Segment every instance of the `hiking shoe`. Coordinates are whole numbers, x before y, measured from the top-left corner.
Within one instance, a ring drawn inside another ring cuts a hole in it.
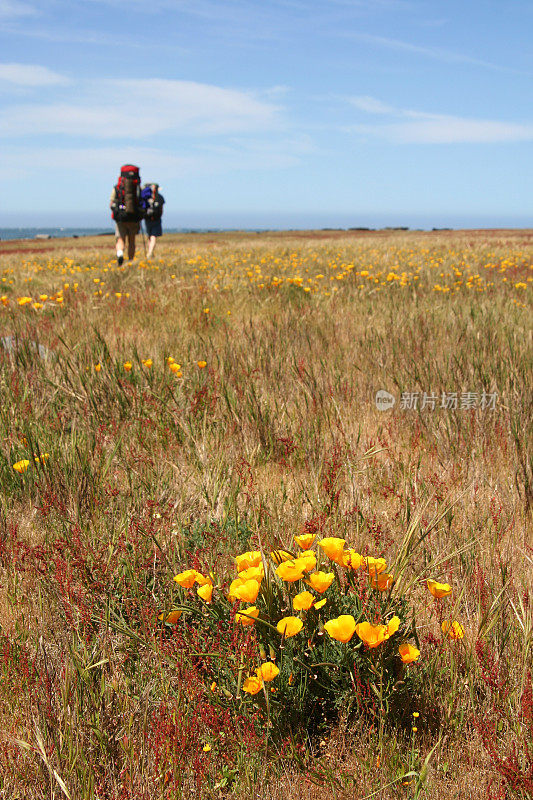
[[[120,266],[122,265],[124,260],[124,256],[122,254],[121,256],[117,256],[117,260],[118,266]]]

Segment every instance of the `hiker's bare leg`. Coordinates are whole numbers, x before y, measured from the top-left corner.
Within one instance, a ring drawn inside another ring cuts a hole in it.
[[[149,241],[149,245],[147,255],[148,258],[152,258],[151,257],[154,251],[156,243],[157,240],[155,236],[150,236]]]
[[[124,240],[123,238],[119,237],[117,237],[116,242],[116,247],[117,257],[123,254],[125,245]]]
[[[135,235],[130,232],[128,236],[128,259],[131,260],[134,258],[135,254]]]

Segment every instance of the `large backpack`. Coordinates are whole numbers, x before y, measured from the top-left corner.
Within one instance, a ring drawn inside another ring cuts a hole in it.
[[[140,180],[139,167],[127,164],[121,167],[121,173],[115,188],[115,200],[112,207],[112,216],[115,221],[139,221],[142,217],[142,211],[140,199]]]
[[[163,211],[164,198],[159,192],[159,185],[154,183],[155,184],[146,184],[141,191],[141,203],[143,210],[143,214],[145,218],[151,221],[161,219]]]

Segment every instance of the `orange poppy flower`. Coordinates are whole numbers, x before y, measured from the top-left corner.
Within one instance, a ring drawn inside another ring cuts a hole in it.
[[[306,572],[311,572],[316,566],[317,562],[315,553],[310,550],[305,551],[294,561],[295,565],[301,565],[302,569]]]
[[[237,569],[240,572],[251,567],[256,567],[262,564],[262,555],[260,551],[248,551],[236,557],[235,561]]]
[[[442,624],[442,630],[444,634],[448,634],[451,639],[460,639],[464,638],[464,630],[462,626],[456,621],[444,621]]]
[[[197,571],[193,569],[189,569],[175,576],[174,577],[174,581],[178,583],[182,588],[192,588],[197,578]]]
[[[279,673],[279,669],[275,663],[271,662],[266,662],[259,667],[256,672],[258,678],[265,682],[269,682],[275,679]]]
[[[306,551],[311,547],[313,543],[316,538],[316,534],[303,534],[298,536],[294,536],[294,540],[300,549]]]
[[[298,611],[299,610],[307,610],[314,604],[315,598],[311,593],[307,591],[303,591],[295,596],[293,599],[293,608]]]
[[[315,590],[321,594],[326,591],[334,580],[334,573],[326,573],[322,571],[318,571],[309,575],[309,579],[306,582]]]
[[[318,543],[318,544],[330,559],[343,567],[343,555],[345,540],[337,537],[326,537]]]
[[[271,557],[274,562],[278,565],[285,562],[294,560],[294,556],[289,552],[281,549],[277,550],[271,552]]]
[[[440,583],[430,579],[427,580],[427,585],[430,592],[434,597],[440,599],[452,593],[452,587],[447,583]]]
[[[244,581],[252,579],[261,582],[264,576],[264,569],[261,563],[258,567],[250,567],[246,569],[239,572],[239,579]]]
[[[387,625],[373,625],[366,621],[356,625],[356,631],[359,637],[369,648],[374,648],[392,636],[398,630],[400,623],[400,619],[395,615]]]
[[[340,615],[340,616],[324,623],[324,628],[332,639],[346,643],[351,640],[356,628],[356,623],[354,617],[351,615]]]
[[[244,682],[243,687],[243,691],[249,694],[254,695],[258,693],[262,688],[263,684],[262,680],[255,676],[249,676]]]
[[[197,590],[197,595],[207,603],[210,604],[212,599],[213,585],[209,583],[204,583],[206,584],[200,586]]]
[[[364,560],[364,566],[368,571],[370,575],[374,574],[379,574],[387,569],[387,565],[385,559],[383,558],[366,557]]]
[[[393,574],[385,573],[378,574],[374,573],[370,575],[370,583],[372,588],[376,589],[380,591],[388,591],[392,586],[394,582]]]
[[[420,651],[416,647],[406,642],[399,646],[399,652],[402,662],[407,664],[417,660],[420,655]]]
[[[286,582],[295,582],[303,578],[303,570],[298,567],[293,561],[287,561],[280,564],[275,571],[276,575]]]
[[[353,549],[348,549],[343,552],[343,564],[346,568],[350,568],[354,570],[358,569],[363,565],[364,561],[363,557]]]
[[[303,623],[300,618],[293,616],[288,616],[281,619],[276,626],[279,633],[286,638],[289,638],[299,633],[303,627]]]
[[[238,599],[244,601],[251,603],[254,603],[257,598],[260,588],[260,582],[256,580],[248,580],[243,582],[233,590],[233,596]]]
[[[235,621],[240,624],[244,626],[253,626],[259,614],[259,609],[255,606],[250,606],[248,607],[236,612]]]
[[[165,616],[165,611],[158,615],[158,619],[163,621],[168,624],[172,624],[173,625],[177,623],[183,612],[179,610],[172,610]]]
[[[26,472],[30,465],[30,461],[28,459],[24,459],[22,460],[17,462],[12,465],[12,467],[17,473],[21,474],[25,472]]]

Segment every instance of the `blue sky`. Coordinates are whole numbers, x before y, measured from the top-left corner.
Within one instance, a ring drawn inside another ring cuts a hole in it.
[[[180,226],[358,226],[531,225],[533,116],[533,2],[525,0],[287,0],[0,0],[0,165],[4,185],[0,202],[0,225],[108,225],[108,197],[122,162],[139,163],[143,180],[159,181],[167,201],[165,224]]]

